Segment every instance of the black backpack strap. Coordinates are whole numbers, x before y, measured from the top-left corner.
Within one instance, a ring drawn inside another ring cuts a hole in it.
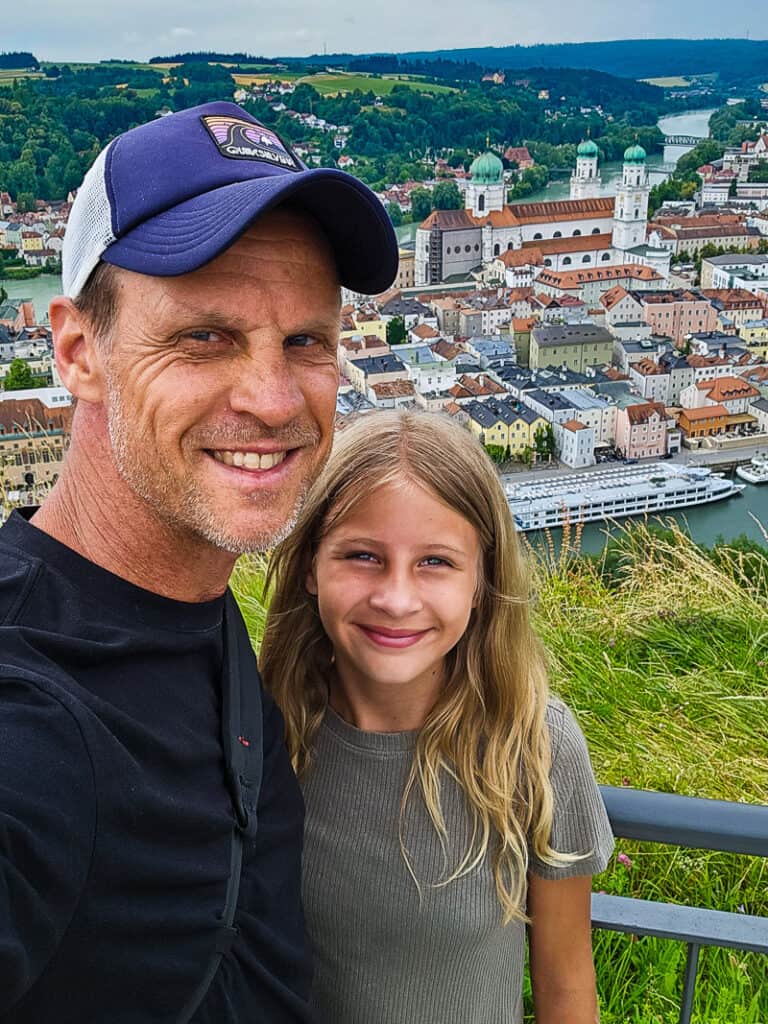
[[[230,870],[221,925],[210,961],[202,978],[177,1020],[177,1024],[188,1024],[205,997],[221,962],[238,935],[234,920],[239,894],[244,844],[247,838],[255,836],[257,829],[257,809],[263,766],[263,745],[261,691],[255,657],[238,607],[229,589],[225,597],[224,620],[224,651],[222,675],[222,734],[226,777],[232,800],[234,816],[231,849]]]

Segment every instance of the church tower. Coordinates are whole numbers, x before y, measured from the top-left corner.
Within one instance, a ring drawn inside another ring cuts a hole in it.
[[[600,195],[601,185],[601,178],[598,166],[598,147],[590,138],[581,142],[577,149],[577,157],[576,168],[570,179],[570,199],[577,200],[596,197]]]
[[[650,187],[646,165],[646,151],[636,143],[625,150],[622,179],[617,189],[615,203],[613,227],[613,246],[616,250],[625,251],[646,244],[646,238]]]
[[[501,159],[494,153],[487,151],[473,161],[470,167],[470,180],[465,189],[465,208],[478,218],[490,212],[503,210],[505,202],[505,186],[503,176],[503,165]]]

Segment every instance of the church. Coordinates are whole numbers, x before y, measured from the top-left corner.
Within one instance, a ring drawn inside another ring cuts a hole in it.
[[[650,189],[644,149],[636,143],[625,150],[622,176],[614,197],[600,195],[601,183],[596,143],[588,139],[578,145],[576,167],[570,179],[570,200],[507,204],[501,158],[489,151],[476,158],[470,168],[470,176],[465,187],[465,208],[461,210],[434,210],[416,231],[415,285],[430,285],[463,278],[508,250],[530,250],[532,265],[555,270],[573,270],[632,263],[648,265],[666,278],[669,274],[670,254],[653,235],[648,239],[648,204]]]

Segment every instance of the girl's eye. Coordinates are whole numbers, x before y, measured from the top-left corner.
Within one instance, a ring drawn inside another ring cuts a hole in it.
[[[375,561],[376,559],[372,553],[363,551],[351,552],[344,557],[348,560],[365,561]]]
[[[440,566],[451,567],[451,563],[445,559],[437,556],[430,556],[430,557],[423,559],[421,563],[431,566]]]

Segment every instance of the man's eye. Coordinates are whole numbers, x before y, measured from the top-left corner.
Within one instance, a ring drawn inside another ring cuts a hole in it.
[[[190,340],[208,343],[215,343],[223,340],[223,335],[219,332],[211,330],[196,330],[186,332],[183,337]]]
[[[293,347],[308,347],[319,344],[319,342],[317,338],[311,335],[305,334],[297,334],[286,339],[286,345]]]

